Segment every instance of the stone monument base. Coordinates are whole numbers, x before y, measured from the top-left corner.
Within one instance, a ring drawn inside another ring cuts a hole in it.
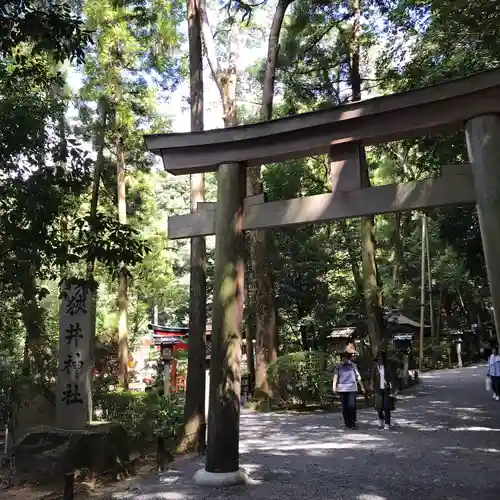
[[[197,471],[193,477],[193,479],[196,485],[201,486],[215,487],[226,486],[243,485],[249,483],[249,476],[244,470],[240,469],[238,471],[226,473],[217,473],[207,472],[204,468]]]
[[[129,439],[125,430],[118,424],[103,422],[93,422],[82,430],[68,430],[45,426],[41,426],[30,429],[18,441],[12,451],[15,458],[16,470],[19,474],[28,475],[33,482],[43,483],[58,478],[62,478],[62,474],[79,470],[85,470],[90,477],[106,473],[115,479],[123,474],[127,474],[127,465],[130,460]]]

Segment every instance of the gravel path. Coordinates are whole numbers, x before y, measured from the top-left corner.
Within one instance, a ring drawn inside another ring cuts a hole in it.
[[[127,491],[114,494],[115,500],[189,500],[193,499],[216,500],[312,500],[421,500],[500,500],[500,402],[494,402],[484,388],[484,365],[461,369],[431,373],[423,376],[421,385],[401,396],[394,417],[395,429],[391,431],[378,430],[373,410],[361,410],[358,416],[359,430],[344,432],[340,414],[315,413],[311,414],[262,414],[246,411],[242,415],[241,438],[241,464],[251,475],[253,484],[242,487],[210,489],[195,487],[190,480],[195,471],[204,465],[204,460],[180,459],[174,468],[157,477],[152,477]]]

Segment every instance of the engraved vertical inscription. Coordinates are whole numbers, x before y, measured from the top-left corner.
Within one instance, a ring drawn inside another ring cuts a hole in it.
[[[90,419],[91,409],[91,377],[93,362],[92,347],[94,331],[95,289],[94,283],[81,280],[67,280],[61,284],[59,362],[57,400],[57,427],[74,430],[84,429]]]

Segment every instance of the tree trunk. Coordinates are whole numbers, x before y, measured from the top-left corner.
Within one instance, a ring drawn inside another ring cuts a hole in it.
[[[274,295],[274,289],[268,251],[266,231],[255,231],[250,234],[250,255],[252,268],[251,291],[251,300],[254,305],[255,317],[256,360],[255,367],[255,398],[272,398],[272,392],[268,382],[268,377],[267,373],[269,364],[277,358],[276,339],[276,329]],[[257,194],[259,190],[250,189],[249,194]]]
[[[394,214],[394,220],[393,239],[394,251],[393,274],[393,284],[396,286],[402,285],[400,284],[404,282],[405,277],[404,273],[405,265],[404,259],[403,240],[401,222],[402,217],[400,212]]]
[[[345,242],[347,249],[351,269],[357,292],[360,298],[363,294],[363,279],[360,272],[359,265],[359,259],[355,249],[355,244],[346,221],[343,220],[339,221],[340,228],[344,236]]]
[[[127,317],[128,299],[128,271],[124,263],[120,263],[118,274],[119,283],[118,288],[118,353],[119,375],[119,382],[123,389],[128,390],[128,321]],[[120,135],[117,141],[116,147],[117,151],[117,183],[118,205],[118,213],[119,221],[122,225],[127,223],[126,202],[125,168],[123,139]]]
[[[373,217],[364,217],[361,222],[362,253],[363,267],[363,280],[368,332],[369,334],[372,351],[375,356],[379,350],[382,340],[382,325],[383,321],[381,297],[377,280],[376,253],[376,245],[374,233],[374,224]]]
[[[50,360],[55,355],[51,351],[45,328],[44,311],[39,302],[38,297],[38,292],[35,275],[31,269],[26,268],[21,271],[20,282],[22,290],[21,308],[20,308],[22,320],[26,330],[26,336],[22,372],[24,377],[28,378],[32,381],[38,380],[45,396],[49,401],[54,402],[54,394],[50,387],[50,381],[45,370]]]
[[[421,236],[421,270],[420,287],[420,330],[419,353],[419,369],[421,372],[423,368],[424,356],[424,331],[425,309],[425,245],[426,233],[426,217],[425,212],[422,217]]]
[[[487,274],[491,295],[491,300],[497,340],[500,345],[500,263],[497,256],[500,240],[500,221],[498,216],[500,204],[500,189],[498,179],[498,159],[500,155],[500,120],[498,114],[473,118],[466,125],[466,131],[467,147],[470,161],[473,167],[479,224],[480,228]]]
[[[442,314],[441,310],[442,306],[443,291],[444,290],[440,289],[437,308],[436,315],[436,325],[435,329],[436,333],[436,345],[439,345],[440,341],[440,337],[441,323]]]
[[[431,269],[430,248],[428,227],[427,223],[425,227],[426,231],[425,240],[426,248],[427,270],[428,285],[429,299],[429,316],[431,332],[431,341],[433,346],[437,345],[436,344],[435,326],[432,293],[432,282]]]
[[[245,335],[247,347],[247,360],[248,382],[248,388],[249,394],[253,395],[255,391],[255,360],[254,353],[252,329],[248,327],[245,331]]]
[[[261,120],[266,121],[270,120],[272,115],[277,60],[280,47],[279,44],[279,39],[285,14],[288,7],[295,0],[278,0],[271,26],[268,42],[268,51],[263,86],[263,96],[261,110]]]
[[[302,349],[303,351],[307,351],[311,347],[307,333],[307,329],[305,325],[300,325],[299,329],[301,338],[302,345]]]
[[[26,269],[22,274],[21,279],[22,294],[21,311],[22,319],[26,330],[25,353],[23,368],[23,375],[30,378],[37,375],[44,379],[46,348],[46,338],[45,325],[43,315],[43,310],[40,305],[38,300],[36,283],[34,275]],[[31,370],[32,365],[37,373],[33,374]]]
[[[372,351],[375,355],[379,351],[380,345],[383,340],[383,329],[382,296],[380,291],[376,260],[376,246],[374,216],[369,216],[361,219],[361,229],[363,276],[364,292],[368,329]],[[350,50],[350,81],[352,92],[352,102],[361,100],[360,50],[361,27],[360,23],[361,17],[360,0],[352,0],[351,6],[352,10],[352,34]],[[362,187],[371,187],[364,148],[360,147],[362,170]]]
[[[467,307],[460,291],[461,290],[457,288],[457,295],[459,300],[458,303],[463,316],[467,323],[470,324],[472,323],[471,319],[471,315],[469,310]]]
[[[189,335],[188,366],[186,388],[186,400],[184,410],[184,434],[180,447],[180,451],[184,452],[189,450],[196,451],[201,454],[205,452],[206,426],[205,416],[206,348],[206,243],[204,237],[193,237],[191,241]],[[187,5],[188,13],[189,61],[190,83],[191,131],[203,131],[203,108],[204,104],[203,85],[203,64],[201,22],[199,6],[199,0],[188,0]],[[194,174],[190,176],[191,192],[191,211],[196,212],[198,202],[204,201],[204,174]]]
[[[463,366],[462,351],[462,344],[460,341],[456,341],[455,346],[456,346],[457,360],[459,368],[462,368]]]
[[[276,315],[274,299],[274,287],[269,255],[268,233],[262,229],[249,233],[250,245],[250,255],[252,270],[250,288],[250,298],[255,314],[256,363],[255,374],[255,397],[272,397],[272,392],[268,382],[267,372],[269,364],[277,358],[277,338]],[[271,119],[272,113],[277,59],[279,51],[279,38],[286,10],[293,0],[279,0],[274,15],[269,35],[267,59],[263,84],[263,96],[260,117],[263,122]],[[261,168],[257,166],[248,170],[247,187],[248,196],[262,193]]]
[[[104,160],[105,135],[108,115],[107,104],[104,98],[99,104],[99,129],[96,137],[97,157],[94,166],[94,172],[92,192],[90,211],[89,213],[90,227],[91,231],[95,230],[95,222],[97,214],[99,191],[101,170]],[[90,254],[87,258],[87,279],[93,279],[95,260]]]
[[[246,314],[246,320],[245,337],[247,344],[247,355],[246,362],[247,360],[248,384],[248,392],[253,396],[255,392],[255,358],[254,347],[255,317],[255,313],[253,309],[254,304],[247,302],[245,310]],[[245,297],[250,297],[249,284],[249,279],[245,279]],[[248,276],[251,272],[249,259],[247,258],[245,269],[245,276]],[[249,243],[248,232],[246,235],[246,256],[249,256]]]

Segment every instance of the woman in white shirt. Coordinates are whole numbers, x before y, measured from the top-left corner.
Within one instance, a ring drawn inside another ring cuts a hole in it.
[[[352,356],[350,352],[344,352],[342,356],[342,363],[336,367],[333,373],[332,387],[333,393],[338,393],[340,397],[344,421],[346,429],[356,429],[356,399],[358,391],[358,384],[363,394],[365,392],[361,376],[357,367],[351,360]]]
[[[489,358],[488,363],[488,369],[487,376],[489,376],[491,380],[491,385],[493,393],[493,397],[496,401],[500,401],[500,357],[498,347],[493,347],[492,352]]]

